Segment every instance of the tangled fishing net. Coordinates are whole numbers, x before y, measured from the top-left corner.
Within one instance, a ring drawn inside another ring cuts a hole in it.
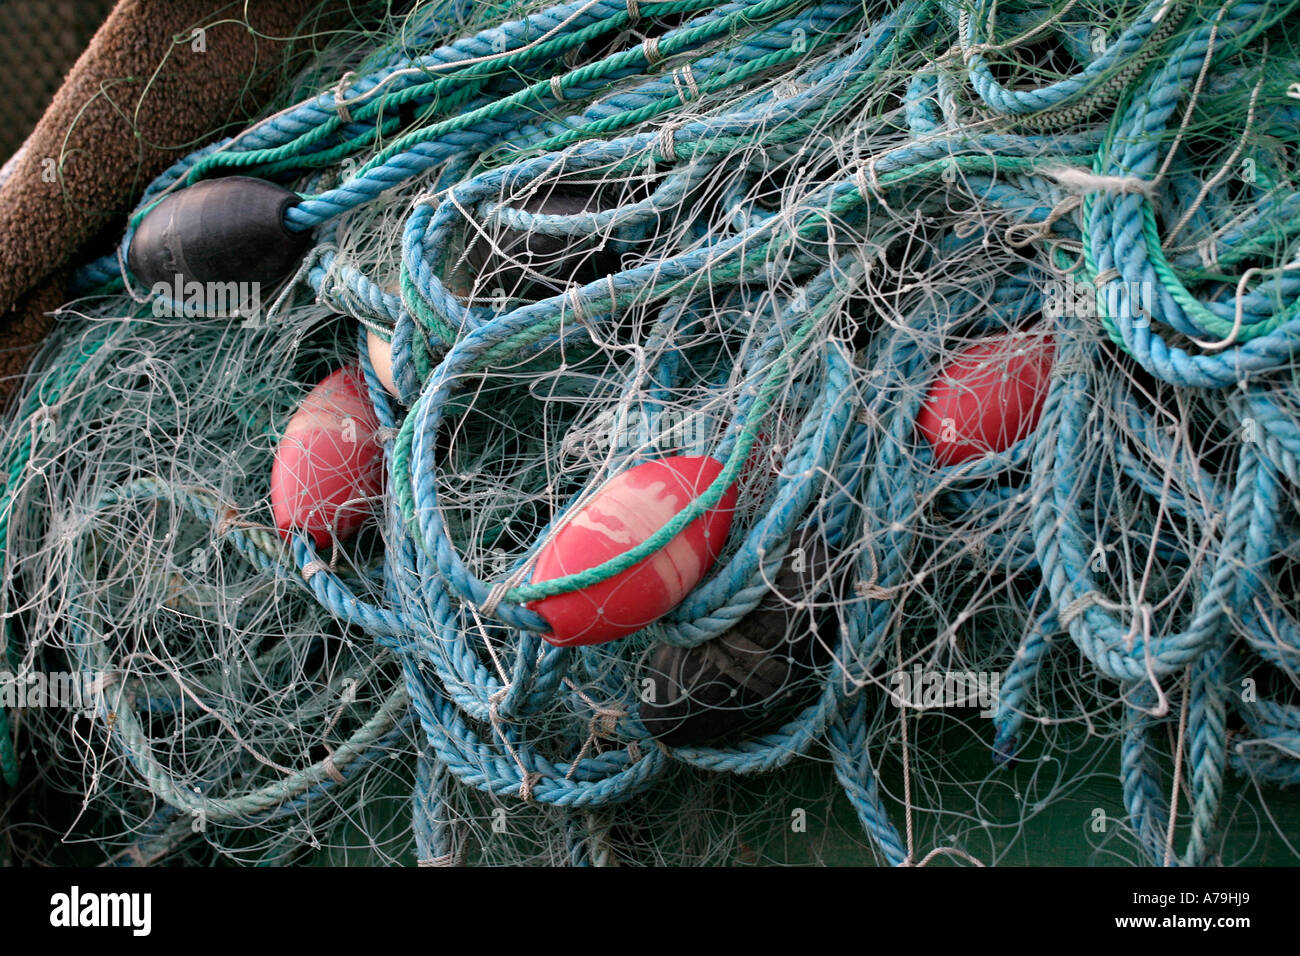
[[[82,710],[9,707],[5,771],[16,782],[14,740],[31,752],[35,788],[65,795],[74,812],[49,840],[97,861],[691,863],[825,860],[848,811],[863,857],[890,864],[1019,861],[1036,818],[1057,813],[1091,862],[1250,863],[1300,775],[1297,303],[1300,241],[1300,21],[1291,2],[863,2],[582,0],[563,4],[426,2],[324,50],[275,115],[176,164],[147,189],[117,253],[88,264],[8,423],[4,523],[6,656],[13,673],[67,669],[96,675],[98,695]],[[146,209],[186,185],[231,173],[278,182],[301,195],[284,224],[313,243],[298,272],[253,315],[169,315],[127,269],[127,249]],[[343,366],[360,366],[383,452],[383,486],[356,537],[277,533],[267,488],[280,434],[313,385]],[[599,584],[652,554],[736,485],[734,517],[716,564],[671,612],[628,637],[588,646],[552,646],[536,601]],[[531,579],[539,548],[611,478],[644,461],[708,454],[723,470],[674,520],[621,558],[555,581]],[[642,721],[652,658],[753,636],[779,621],[778,662],[713,707],[743,717],[716,740],[665,744]],[[937,380],[989,342],[1044,370],[1036,408],[987,447],[960,456],[920,427]],[[989,699],[925,699],[930,674],[988,677]]]

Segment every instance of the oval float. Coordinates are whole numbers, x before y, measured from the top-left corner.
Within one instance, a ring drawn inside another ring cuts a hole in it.
[[[354,499],[375,497],[383,491],[383,450],[375,438],[379,423],[367,399],[364,379],[360,369],[355,366],[337,370],[313,388],[290,420],[277,449],[271,475],[270,492],[275,524],[286,539],[293,530],[307,531],[321,549],[331,542],[331,532],[341,540],[356,532],[371,512],[370,504]]]
[[[670,746],[702,744],[753,730],[779,720],[793,706],[802,705],[815,687],[810,675],[829,660],[837,638],[835,614],[817,613],[817,590],[832,578],[832,556],[819,527],[808,526],[794,541],[785,561],[770,583],[771,591],[730,630],[693,647],[659,644],[652,648],[648,662],[640,669],[638,715],[649,734]],[[823,609],[832,607],[842,596],[842,576],[831,585],[835,601],[824,602]]]
[[[284,226],[284,211],[301,200],[297,194],[265,180],[240,175],[201,181],[167,196],[145,214],[132,238],[127,255],[130,272],[141,282],[153,288],[161,283],[171,286],[179,275],[182,283],[234,282],[274,284],[293,271],[313,241],[309,232],[291,232]]]
[[[596,644],[637,632],[672,609],[700,582],[722,551],[733,517],[737,491],[733,483],[716,506],[695,520],[659,551],[612,578],[580,590],[544,598],[529,603],[552,627],[544,639],[557,646]],[[569,518],[541,549],[532,578],[534,582],[548,581],[594,567],[644,542],[711,484],[724,467],[713,457],[677,456],[640,464],[608,481],[579,512]]]
[[[931,386],[917,418],[917,427],[932,445],[935,461],[941,466],[951,466],[991,452],[1003,452],[1036,429],[1048,387],[1048,380],[1055,353],[1055,341],[1049,334],[1020,334],[995,336],[964,349],[948,362]]]

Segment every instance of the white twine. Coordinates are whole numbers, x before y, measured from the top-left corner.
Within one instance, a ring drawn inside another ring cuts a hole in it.
[[[1069,192],[1080,196],[1096,192],[1118,195],[1129,194],[1139,194],[1149,197],[1153,194],[1154,182],[1134,176],[1099,175],[1072,167],[1046,167],[1041,173],[1054,179]]]

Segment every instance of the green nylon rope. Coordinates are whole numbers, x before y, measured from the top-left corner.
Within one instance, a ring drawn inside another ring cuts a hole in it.
[[[1244,326],[1233,332],[1235,323],[1222,319],[1207,309],[1186,287],[1166,257],[1159,237],[1154,208],[1148,199],[1142,198],[1143,242],[1152,268],[1165,291],[1209,334],[1241,343],[1266,335],[1300,315],[1300,298],[1286,312],[1280,312],[1263,322]],[[1127,353],[1132,354],[1113,316],[1106,309],[1104,289],[1096,287],[1096,279],[1100,273],[1089,243],[1085,242],[1082,264],[1076,268],[1094,287],[1096,314],[1111,341]],[[1259,34],[1284,18],[1297,4],[1293,2],[1256,22],[1247,30],[1215,48],[1215,59],[1221,59],[1245,47]],[[1119,125],[1126,112],[1127,99],[1116,109],[1092,162],[1092,173],[1100,175],[1104,172],[1104,163],[1113,146]],[[1256,246],[1245,244],[1220,264],[1231,264],[1245,259],[1259,251],[1258,245],[1274,235],[1287,238],[1300,231],[1300,223],[1293,223],[1255,239]],[[1097,193],[1088,193],[1081,206],[1084,236],[1090,234]],[[1192,270],[1190,276],[1201,279],[1214,277],[1208,271]],[[1240,277],[1221,277],[1235,283]]]
[[[539,154],[557,151],[570,144],[641,124],[658,115],[678,108],[685,102],[666,98],[654,103],[591,123],[542,141],[511,157],[535,153]],[[758,74],[797,59],[807,56],[807,52],[833,42],[853,28],[846,24],[842,30],[828,31],[808,39],[806,51],[801,52],[791,49],[774,51],[718,76],[698,84],[701,95],[717,92],[739,84]],[[865,88],[876,75],[872,72],[856,79],[852,85],[855,90]],[[842,100],[841,96],[822,108],[822,112],[833,109],[834,105]]]
[[[545,104],[554,94],[549,79],[470,113],[412,132],[378,153],[357,171],[359,175],[427,140],[440,138],[448,133],[497,117],[520,106],[530,106],[533,99]],[[740,22],[751,23],[772,19],[783,13],[807,6],[812,0],[769,0],[750,10],[738,11],[711,23],[702,24],[662,43],[659,48],[660,57],[665,60],[698,42],[705,42],[726,35]],[[639,47],[613,56],[604,61],[580,67],[561,77],[559,83],[562,90],[633,64],[646,62],[645,51]]]
[[[1185,286],[1164,254],[1153,209],[1149,201],[1143,200],[1143,241],[1152,268],[1165,291],[1209,334],[1243,343],[1271,333],[1300,315],[1300,298],[1286,310],[1278,313],[1263,322],[1242,326],[1234,331],[1234,322],[1223,319],[1208,310]],[[1098,286],[1096,281],[1100,273],[1090,247],[1085,243],[1081,272],[1094,287],[1097,317],[1107,332],[1110,340],[1126,352],[1131,353],[1114,316],[1107,310],[1105,286]],[[1086,233],[1090,225],[1095,200],[1091,194],[1084,199],[1083,212]],[[1235,283],[1237,277],[1224,277]]]
[[[389,96],[401,102],[450,89],[459,98],[466,98],[478,88],[467,80],[508,68],[520,58],[551,57],[632,22],[626,11],[603,22],[502,57],[487,61]],[[357,172],[359,176],[419,144],[509,113],[518,108],[544,105],[555,96],[555,88],[549,78],[482,107],[406,134],[372,156]],[[683,49],[727,35],[741,23],[762,22],[808,5],[812,0],[772,0],[753,9],[733,12],[714,22],[699,25],[660,45],[659,53],[666,60]],[[187,176],[187,182],[194,182],[214,166],[225,164],[253,167],[265,175],[310,164],[292,157],[304,145],[297,140],[277,147],[235,154],[217,153],[197,163]],[[636,48],[598,62],[585,65],[557,78],[561,93],[645,59],[644,49]],[[715,6],[713,0],[690,0],[686,2],[647,5],[646,10],[662,14],[693,12]],[[355,140],[332,148],[330,155],[333,162],[364,147],[378,135],[369,130]],[[352,115],[358,122],[387,105],[383,96],[356,108]],[[321,127],[303,135],[313,142],[342,126],[338,117],[332,117]],[[446,109],[449,104],[435,101],[428,109]],[[133,217],[135,223],[148,209]]]

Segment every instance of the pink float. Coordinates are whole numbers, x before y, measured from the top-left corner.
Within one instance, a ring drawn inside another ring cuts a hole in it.
[[[930,388],[917,419],[917,427],[933,447],[935,461],[942,466],[955,465],[984,454],[1005,451],[1035,430],[1042,410],[1055,353],[1055,341],[1050,335],[1021,334],[993,336],[958,353],[943,369]]]
[[[284,536],[297,529],[311,534],[318,547],[325,548],[334,536],[342,540],[356,533],[372,510],[369,502],[356,500],[376,497],[383,491],[383,450],[374,437],[379,424],[368,400],[362,371],[355,365],[332,373],[311,391],[290,420],[278,447],[271,475],[270,492],[275,524]]]
[[[705,576],[723,549],[735,508],[737,489],[733,483],[716,506],[695,520],[660,550],[615,577],[576,591],[540,599],[527,604],[552,626],[545,639],[558,646],[597,644],[639,631],[675,607]],[[720,474],[724,465],[711,457],[677,456],[643,463],[607,481],[577,513],[568,518],[541,550],[531,580],[538,582],[555,579],[595,567],[643,542],[703,492]]]

